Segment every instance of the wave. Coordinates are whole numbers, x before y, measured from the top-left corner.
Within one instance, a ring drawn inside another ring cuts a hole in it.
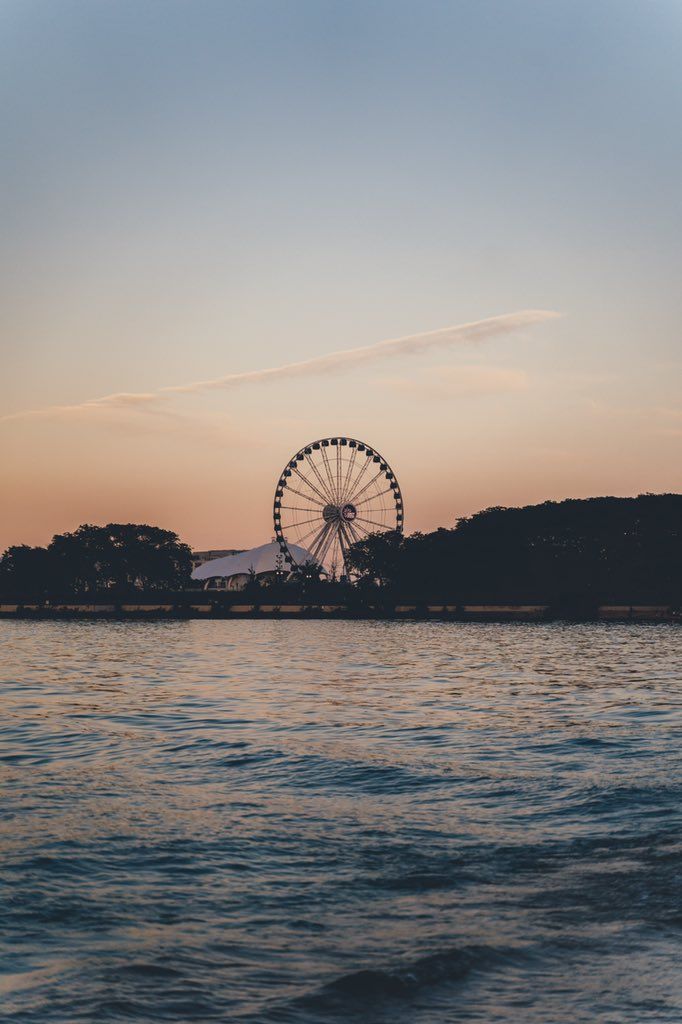
[[[370,1006],[377,1010],[383,1003],[407,1002],[419,996],[423,990],[434,986],[458,984],[465,981],[469,975],[504,970],[521,966],[533,957],[531,951],[502,947],[473,945],[428,954],[395,966],[359,970],[345,974],[325,984],[316,991],[299,998],[270,1018],[282,1021],[300,1019],[296,1014],[304,1014],[312,1020],[340,1016],[345,1019],[358,1013],[362,1016]]]

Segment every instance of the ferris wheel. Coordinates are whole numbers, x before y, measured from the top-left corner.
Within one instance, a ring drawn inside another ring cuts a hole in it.
[[[375,449],[358,440],[344,437],[332,437],[309,443],[292,457],[279,477],[274,500],[274,523],[276,538],[286,564],[293,570],[302,568],[300,549],[304,549],[310,561],[317,563],[329,577],[349,576],[348,549],[371,534],[391,530],[402,532],[404,516],[402,495],[397,480],[389,465]]]

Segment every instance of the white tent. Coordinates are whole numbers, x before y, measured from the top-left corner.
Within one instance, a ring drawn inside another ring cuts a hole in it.
[[[211,560],[200,565],[192,572],[192,580],[205,580],[217,577],[228,578],[240,575],[259,574],[279,571],[288,573],[292,567],[286,562],[276,541],[240,553]],[[310,553],[304,548],[290,544],[289,549],[293,557],[300,566],[311,559]]]

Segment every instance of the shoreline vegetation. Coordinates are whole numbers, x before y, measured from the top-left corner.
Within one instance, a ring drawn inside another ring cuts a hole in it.
[[[55,536],[48,547],[9,547],[0,561],[0,616],[52,618],[92,617],[149,618],[404,618],[503,621],[682,621],[682,494],[645,494],[635,498],[571,499],[518,508],[491,508],[457,521],[454,528],[407,536],[391,531],[370,536],[351,549],[350,561],[358,580],[352,583],[321,578],[319,568],[309,563],[296,577],[265,582],[253,577],[242,591],[202,590],[191,579],[191,549],[170,531],[138,524],[85,525],[72,533]]]

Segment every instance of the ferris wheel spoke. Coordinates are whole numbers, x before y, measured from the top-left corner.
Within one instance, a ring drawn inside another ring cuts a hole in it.
[[[346,541],[345,524],[339,520],[337,532],[340,546],[342,550],[345,548]]]
[[[315,560],[319,566],[323,569],[326,574],[327,571],[327,566],[326,551],[328,547],[330,536],[330,534],[328,530],[321,539],[316,551]]]
[[[368,527],[363,526],[360,517],[356,517],[353,524],[357,530],[359,530],[366,535],[372,532],[366,528]]]
[[[308,487],[325,503],[327,503],[327,498],[326,494],[322,493],[304,474],[303,475],[297,467],[294,471],[301,480],[303,480]]]
[[[314,550],[312,553],[319,564],[323,563],[322,554],[330,535],[333,531],[333,526],[329,523],[325,523],[325,526],[316,539]]]
[[[301,521],[292,522],[289,527],[290,529],[297,528],[310,523],[320,523],[320,517],[321,516],[317,515],[313,518]]]
[[[316,561],[322,568],[326,575],[329,575],[328,568],[328,562],[327,553],[329,548],[331,537],[328,533],[323,542],[319,547]]]
[[[352,483],[351,488],[352,491],[356,491],[359,486],[369,467],[371,463],[370,459],[366,458],[358,474],[355,479]],[[349,500],[352,500],[352,494],[351,497]]]
[[[323,564],[325,563],[329,552],[333,548],[337,533],[336,528],[330,524],[330,529],[328,535],[325,541],[322,545],[319,552],[319,561]]]
[[[382,527],[381,531],[369,528],[363,525],[356,520],[354,521],[354,525],[361,533],[360,542],[363,542],[371,538],[380,532],[382,533],[386,531],[386,526]]]
[[[383,475],[384,471],[380,470],[374,477],[365,484],[361,490],[357,492],[350,500],[353,504],[357,504],[357,499],[368,490],[369,487]]]
[[[360,501],[354,501],[353,503],[357,506],[362,505],[381,497],[381,496],[386,495],[393,493],[393,488],[388,488],[386,489],[375,493],[368,496]]]
[[[350,523],[341,524],[341,533],[345,543],[343,544],[344,552],[344,568],[347,568],[347,555],[350,549],[356,541],[354,537],[354,532]]]
[[[358,543],[361,539],[356,532],[355,528],[354,523],[350,522],[346,522],[346,527],[352,539],[352,544]]]
[[[348,461],[348,464],[344,478],[341,494],[342,501],[346,501],[345,496],[347,494],[349,482],[352,477],[352,472],[357,455],[357,447],[352,449],[351,455]]]
[[[300,544],[312,535],[315,534],[318,529],[318,525],[312,527],[307,531],[303,534],[301,534],[296,542]],[[289,531],[297,529],[297,524],[292,524],[288,529]],[[321,523],[320,522],[319,517],[317,520],[317,524]]]
[[[313,462],[311,458],[308,464],[315,476],[321,492],[325,498],[325,502],[328,503],[333,502],[333,494],[326,479],[322,475],[318,466]]]
[[[357,516],[355,522],[359,521],[371,524],[378,527],[383,530],[387,529],[387,523],[380,523],[370,519],[363,517]]]
[[[371,531],[368,530],[359,523],[356,518],[354,522],[354,526],[356,530],[360,532],[360,536],[357,543],[364,541],[370,535]]]
[[[324,480],[318,468],[314,462],[312,456],[308,456],[308,463],[313,471],[318,481],[323,492],[327,495],[328,503],[333,503],[333,495],[329,490],[327,483]]]
[[[334,561],[341,572],[343,571],[344,559],[344,552],[341,533],[340,529],[337,529],[334,545]]]
[[[302,492],[293,487],[289,483],[284,486],[290,491],[307,500],[312,502],[317,505],[323,507],[326,502],[321,502],[315,499],[309,495]]]
[[[324,490],[318,487],[315,483],[299,470],[297,471],[300,478],[310,490],[318,498],[325,504],[329,504],[329,500],[326,489]]]
[[[337,531],[332,551],[332,561],[334,566],[335,574],[338,568],[342,574],[343,570],[344,560],[342,543],[341,543],[339,530]]]
[[[285,505],[281,505],[279,509],[286,510],[296,511],[308,513],[315,511],[310,507],[291,506]]]
[[[333,503],[337,505],[337,499],[334,488],[334,483],[329,460],[325,448],[321,448],[320,451],[321,451],[326,473],[328,478],[331,492],[334,497]]]
[[[347,563],[347,552],[350,546],[344,528],[340,525],[339,534],[339,544],[344,576],[346,575]]]
[[[312,559],[319,561],[318,557],[319,551],[326,536],[330,528],[330,524],[325,522],[323,526],[314,539],[308,549]]]

